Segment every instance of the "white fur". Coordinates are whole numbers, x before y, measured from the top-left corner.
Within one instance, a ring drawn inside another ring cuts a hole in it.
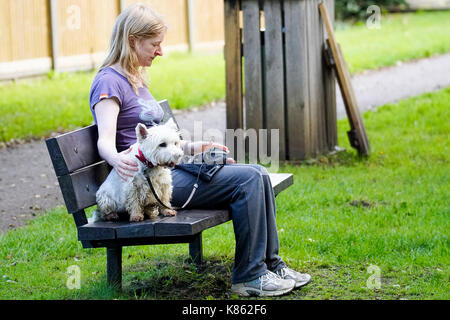
[[[136,174],[125,181],[121,179],[114,168],[97,192],[96,197],[98,209],[90,222],[101,220],[118,220],[120,214],[127,213],[130,221],[144,221],[144,214],[153,219],[160,213],[166,216],[176,215],[176,211],[165,208],[159,204],[153,195],[144,175],[149,177],[159,198],[166,206],[171,207],[170,202],[172,194],[172,179],[169,167],[179,163],[183,155],[183,151],[180,147],[180,138],[175,124],[171,118],[166,124],[152,127],[148,129],[141,123],[136,126],[137,141],[132,147],[132,151],[127,155],[133,160],[138,162],[139,169]],[[153,163],[154,168],[149,168],[135,157],[139,154],[138,149],[142,151],[146,159]]]

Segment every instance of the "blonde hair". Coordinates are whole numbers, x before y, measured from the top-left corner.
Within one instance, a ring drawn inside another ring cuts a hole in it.
[[[139,83],[147,84],[145,68],[139,66],[138,58],[134,49],[130,45],[129,38],[132,34],[136,39],[152,38],[158,36],[166,31],[168,27],[163,18],[157,13],[149,7],[141,3],[136,3],[126,8],[117,18],[114,25],[111,37],[110,44],[107,56],[99,71],[118,62],[124,71],[127,78],[137,95]]]

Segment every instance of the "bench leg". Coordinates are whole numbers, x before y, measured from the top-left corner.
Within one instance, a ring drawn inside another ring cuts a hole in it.
[[[121,290],[122,278],[122,246],[117,246],[115,247],[107,247],[107,281],[109,285],[117,289],[117,290]]]
[[[202,240],[202,235],[200,231],[195,237],[193,241],[189,243],[189,254],[191,259],[196,265],[200,265],[202,263],[203,259]]]

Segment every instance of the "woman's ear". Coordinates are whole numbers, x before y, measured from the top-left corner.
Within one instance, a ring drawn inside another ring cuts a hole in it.
[[[137,38],[133,35],[129,35],[128,38],[129,44],[131,48],[135,49],[135,46]]]

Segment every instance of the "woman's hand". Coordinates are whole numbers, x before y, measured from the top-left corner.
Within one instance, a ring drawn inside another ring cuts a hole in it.
[[[121,179],[125,181],[130,177],[133,177],[134,175],[138,170],[138,165],[136,161],[130,160],[127,154],[131,152],[132,148],[131,146],[130,148],[114,155],[111,160],[111,164],[114,168]]]
[[[227,153],[231,152],[227,149],[229,148],[221,144],[211,141],[207,142],[208,141],[202,141],[202,151],[204,151],[210,148],[216,148],[221,149]],[[227,158],[226,163],[229,164],[236,164],[235,160],[232,158]]]

